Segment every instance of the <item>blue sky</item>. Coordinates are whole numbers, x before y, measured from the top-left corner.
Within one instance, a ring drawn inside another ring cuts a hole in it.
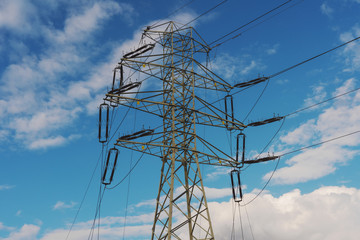
[[[172,12],[190,1],[159,0],[153,1],[140,0],[126,1],[2,0],[0,4],[0,205],[0,240],[41,239],[65,239],[80,206],[80,210],[68,239],[87,239],[93,222],[100,185],[101,147],[97,137],[98,106],[111,85],[113,69],[121,57],[138,46],[143,28],[155,22],[172,20],[185,24],[221,1],[195,0],[186,7],[167,18]],[[278,239],[358,239],[360,219],[360,134],[355,134],[341,139],[281,157],[278,168],[265,191],[252,202],[239,208],[232,202],[229,169],[209,166],[201,167],[216,239],[229,239],[234,219],[236,239],[241,239],[240,212],[246,239]],[[231,84],[273,74],[354,38],[360,36],[360,0],[338,0],[316,1],[305,0],[288,3],[289,8],[259,24],[253,24],[243,30],[240,36],[210,51],[210,68]],[[257,121],[277,115],[283,116],[359,87],[360,45],[358,41],[337,50],[271,79],[260,100],[245,122]],[[284,123],[278,122],[244,131],[247,137],[246,157],[250,159],[257,156],[279,129],[277,135],[262,155],[273,154],[280,155],[310,145],[360,130],[360,92],[355,92],[287,117]],[[129,177],[114,190],[106,190],[101,206],[99,236],[103,239],[146,239],[150,234],[161,166],[159,159],[144,156]],[[192,23],[205,41],[209,43],[285,1],[229,1]],[[241,173],[245,193],[243,205],[253,199],[272,174],[276,161],[251,166]],[[266,86],[262,83],[234,96],[235,116],[242,121]],[[144,127],[157,127],[160,120],[131,110],[116,135],[131,133]],[[202,136],[228,153],[234,152],[235,135],[222,131],[199,128]],[[114,182],[121,180],[141,155],[121,148]],[[127,110],[119,107],[114,122],[115,127]],[[213,102],[223,96],[208,94],[205,99]],[[224,107],[221,101],[217,107]],[[82,203],[88,185],[88,191]]]

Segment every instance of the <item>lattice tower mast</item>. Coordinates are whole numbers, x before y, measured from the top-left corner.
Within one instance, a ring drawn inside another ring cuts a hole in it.
[[[240,163],[237,155],[236,159],[199,136],[196,132],[196,126],[201,125],[222,128],[229,130],[242,130],[247,126],[233,117],[233,113],[218,109],[195,93],[199,90],[206,91],[210,90],[223,92],[227,94],[233,87],[208,69],[196,59],[198,54],[207,54],[210,50],[207,45],[192,27],[179,26],[173,22],[169,22],[153,27],[148,27],[144,32],[142,38],[143,45],[134,51],[124,55],[114,71],[113,87],[106,95],[105,101],[114,107],[121,105],[154,115],[162,118],[162,129],[144,129],[129,135],[120,136],[115,145],[161,158],[162,162],[161,174],[151,239],[214,239],[213,231],[199,164],[203,164],[228,167],[235,169],[244,165],[244,157]],[[151,79],[162,82],[162,90],[140,90],[140,84]],[[140,72],[142,78],[135,81],[123,76],[126,71]],[[116,162],[115,163],[110,177],[104,184],[111,184]],[[156,50],[155,45],[160,46],[160,50]],[[103,181],[107,178],[104,172]],[[101,134],[99,127],[99,139]]]
[[[162,38],[164,54],[164,66],[162,75],[163,79],[163,102],[168,104],[163,106],[163,142],[167,147],[163,148],[163,153],[160,185],[158,195],[153,228],[152,239],[170,239],[173,237],[177,239],[185,239],[186,234],[191,239],[197,239],[196,235],[203,239],[214,239],[214,236],[212,227],[199,165],[198,156],[196,152],[196,117],[194,112],[195,108],[195,81],[193,56],[194,50],[194,41],[192,37],[192,29],[187,30],[184,36],[181,31],[174,31],[176,27],[173,23],[170,23]],[[174,65],[181,65],[180,72]],[[175,217],[179,219],[179,222],[172,222]],[[187,234],[183,229],[187,225]],[[176,232],[182,228],[179,234]],[[178,145],[182,149],[177,149]]]

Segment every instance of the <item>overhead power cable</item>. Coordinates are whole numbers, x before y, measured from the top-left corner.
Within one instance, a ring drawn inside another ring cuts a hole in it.
[[[246,206],[253,202],[265,189],[267,187],[271,180],[278,167],[280,160],[280,159],[279,157],[273,171],[272,172],[269,178],[261,190],[256,194],[254,198],[253,198],[249,201],[247,203],[240,205],[242,206]]]
[[[181,29],[193,22],[200,18],[201,17],[207,14],[215,9],[226,2],[227,2],[227,0],[223,0],[223,1],[211,8],[198,16],[187,23],[181,27]]]
[[[295,114],[309,109],[315,107],[319,105],[330,101],[335,99],[346,95],[354,92],[360,90],[360,87],[356,88],[347,92],[345,92],[341,94],[335,96],[319,102],[303,108],[297,110],[284,116],[285,117],[287,117]]]
[[[256,21],[269,14],[285,5],[289,3],[294,0],[289,0],[285,2],[272,9],[261,15],[250,21],[245,24],[244,24],[230,32],[215,40],[209,44],[210,46],[223,39],[232,34]],[[211,48],[213,48],[217,46],[216,44],[215,46]]]
[[[243,121],[244,123],[245,121],[254,109],[263,95],[265,91],[266,90],[269,83],[269,81],[267,81],[266,84],[263,89],[261,93],[258,97],[257,99],[250,110],[245,117]]]
[[[337,46],[326,51],[315,56],[305,60],[299,63],[285,69],[269,76],[267,77],[271,78],[275,77],[286,72],[290,70],[306,63],[319,57],[335,50],[353,42],[360,39],[360,36],[357,37],[351,40]]]
[[[89,181],[87,185],[86,189],[80,204],[73,221],[68,232],[65,240],[67,240],[68,239],[79,214],[80,211],[82,207],[88,192],[92,181],[94,177],[96,171],[98,167],[98,166],[103,154],[103,149],[104,147],[102,145],[102,151],[99,156],[96,164],[93,171]]]
[[[326,51],[305,60],[289,67],[273,74],[267,77],[262,77],[245,82],[239,83],[234,85],[234,87],[244,88],[245,87],[247,88],[255,85],[265,81],[271,78],[273,78],[304,64],[319,57],[331,52],[346,45],[351,43],[360,39],[360,36],[357,37],[340,45],[339,45]],[[230,94],[233,95],[234,95],[242,91],[237,91],[237,92]]]
[[[240,206],[245,206],[249,204],[255,200],[265,189],[271,180],[278,167],[279,162],[281,157],[283,157],[283,156],[297,152],[310,148],[317,146],[343,138],[356,134],[360,133],[360,130],[358,130],[353,132],[336,137],[317,143],[304,147],[294,150],[278,155],[278,159],[274,169],[269,178],[261,190],[257,193],[255,197],[248,202]]]
[[[170,13],[170,14],[165,17],[165,19],[166,19],[173,15],[181,10],[194,2],[196,0],[192,0],[188,2],[183,5]],[[160,23],[163,20],[160,20],[151,25],[151,28]]]
[[[330,142],[343,138],[359,133],[360,133],[360,130],[359,130],[357,131],[356,131],[346,134],[336,137],[330,139],[317,143],[304,147],[294,150],[284,153],[278,156],[280,157],[297,152],[310,148]]]

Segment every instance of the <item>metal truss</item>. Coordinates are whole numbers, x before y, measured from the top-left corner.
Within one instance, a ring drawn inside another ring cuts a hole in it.
[[[234,169],[243,166],[244,158],[241,163],[237,158],[231,156],[199,136],[196,132],[196,125],[210,126],[230,130],[242,130],[248,126],[234,118],[233,109],[224,111],[205,101],[197,92],[202,91],[218,91],[227,94],[233,87],[207,68],[198,60],[198,56],[206,56],[210,49],[192,27],[180,26],[172,21],[153,27],[147,27],[142,36],[142,46],[135,50],[124,55],[114,70],[112,89],[107,93],[104,100],[114,107],[123,106],[157,116],[162,119],[161,129],[144,129],[132,134],[121,136],[116,141],[115,145],[158,157],[162,160],[161,174],[151,239],[214,239],[214,235],[199,165],[204,164],[229,167]],[[158,90],[141,90],[142,85],[157,82]],[[139,78],[135,81],[128,77],[124,77],[124,72],[132,72],[139,74]],[[252,160],[245,163],[251,164]],[[99,128],[99,137],[101,132]]]

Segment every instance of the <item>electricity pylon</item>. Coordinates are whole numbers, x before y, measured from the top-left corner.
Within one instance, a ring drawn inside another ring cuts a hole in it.
[[[234,118],[232,98],[229,94],[225,98],[225,109],[222,110],[207,102],[196,92],[217,91],[227,94],[233,87],[211,71],[197,59],[204,59],[210,50],[208,46],[192,27],[181,26],[173,22],[168,22],[160,25],[146,28],[142,36],[141,47],[124,55],[114,70],[114,75],[112,88],[106,95],[104,100],[114,107],[121,105],[157,116],[162,119],[162,125],[160,129],[144,129],[132,134],[122,136],[116,141],[115,145],[158,157],[162,160],[160,183],[156,201],[156,206],[151,239],[214,239],[214,235],[199,164],[215,165],[233,168],[239,175],[238,169],[245,164],[244,151],[245,136],[240,132],[247,126]],[[237,149],[236,159],[199,136],[195,130],[198,125],[208,126],[240,131],[237,140]],[[154,81],[161,82],[162,88],[157,90],[141,90],[141,86],[146,81]],[[124,78],[124,73],[131,71],[140,73],[140,79],[133,81],[129,78]],[[99,138],[103,137],[107,141],[107,135],[99,127]],[[105,184],[110,184],[114,173],[115,164],[111,176]],[[233,185],[233,194],[239,194],[240,188],[236,190]],[[239,147],[243,143],[243,148]]]

